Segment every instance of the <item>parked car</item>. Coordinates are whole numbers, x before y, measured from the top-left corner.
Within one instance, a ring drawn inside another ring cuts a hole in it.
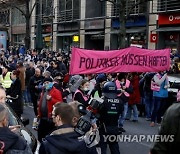
[[[168,74],[168,78],[170,85],[169,89],[168,87],[168,93],[169,95],[168,100],[168,104],[167,102],[168,107],[172,104],[177,101],[177,93],[180,89],[180,74]]]
[[[13,126],[20,125],[20,128],[18,128],[18,132],[17,133],[23,137],[27,142],[30,146],[33,152],[35,152],[37,147],[37,141],[35,137],[25,126],[27,126],[29,123],[29,119],[25,119],[25,118],[20,119],[16,116],[15,112],[11,109],[9,105],[6,103],[7,108],[9,113],[9,126]]]

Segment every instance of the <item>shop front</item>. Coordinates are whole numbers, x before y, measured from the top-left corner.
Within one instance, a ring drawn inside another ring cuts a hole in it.
[[[79,32],[78,28],[79,26],[77,22],[73,22],[75,23],[67,23],[59,24],[58,26],[57,33],[56,37],[57,35],[57,49],[63,52],[65,53],[63,54],[67,54],[71,51],[72,47],[79,47]]]
[[[175,54],[180,52],[180,13],[176,13],[172,14],[160,14],[158,20],[158,29],[154,30],[157,32],[158,36],[157,48],[160,49],[167,48],[171,48],[172,53],[174,53]]]
[[[85,49],[103,50],[104,50],[104,19],[97,19],[99,20],[94,19],[94,20],[85,21],[85,33],[82,35],[85,35]]]

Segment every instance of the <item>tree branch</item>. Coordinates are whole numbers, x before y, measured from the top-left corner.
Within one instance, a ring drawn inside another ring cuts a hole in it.
[[[37,5],[38,2],[36,1],[33,6],[29,14],[29,16],[31,16],[33,11],[34,10],[36,5]]]
[[[127,12],[126,18],[128,18],[128,16],[129,16],[131,12],[134,8],[135,7],[141,4],[151,1],[152,0],[142,0],[144,1],[138,0],[140,1],[135,4],[131,6],[131,7]]]
[[[10,7],[15,8],[21,12],[22,14],[22,15],[26,17],[26,15],[23,10],[18,7],[15,5],[10,5]]]

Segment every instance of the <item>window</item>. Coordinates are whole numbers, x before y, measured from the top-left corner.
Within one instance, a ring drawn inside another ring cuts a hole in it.
[[[180,1],[178,0],[153,0],[152,3],[152,11],[153,13],[160,12],[176,11],[180,10]]]
[[[62,21],[71,21],[77,19],[79,19],[79,0],[59,0],[59,15],[58,13],[59,17],[59,21],[61,22]]]
[[[12,25],[26,24],[25,23],[25,18],[22,14],[18,9],[12,9],[12,16],[11,14],[12,18],[11,17],[12,21]],[[24,10],[25,7],[23,6],[21,6],[20,9]]]

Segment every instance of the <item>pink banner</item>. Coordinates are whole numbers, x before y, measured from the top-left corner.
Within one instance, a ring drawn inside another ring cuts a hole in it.
[[[156,72],[165,70],[169,70],[170,66],[170,49],[158,50],[154,50],[142,49],[134,47],[130,47],[130,48],[123,49],[121,50],[103,51],[87,50],[83,49],[75,48],[72,49],[72,54],[70,68],[70,74],[77,74],[106,73],[127,72]]]

